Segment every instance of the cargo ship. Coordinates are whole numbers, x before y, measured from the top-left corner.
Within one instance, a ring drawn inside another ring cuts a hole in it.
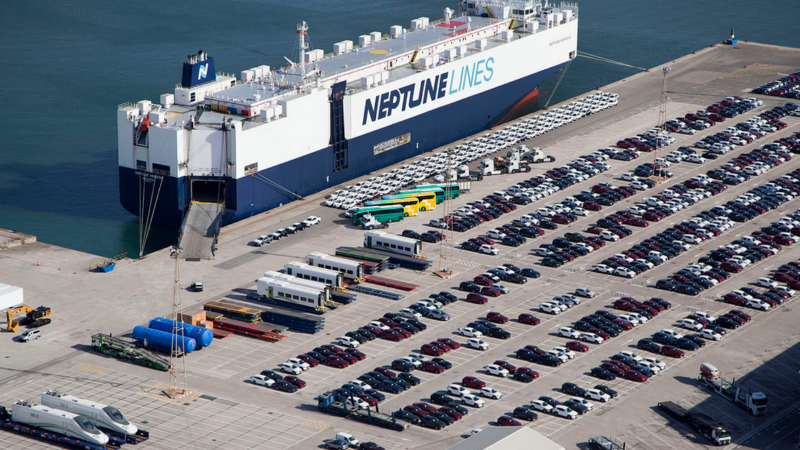
[[[187,211],[194,203],[217,203],[220,223],[224,225],[255,215],[450,143],[502,123],[537,95],[538,89],[577,56],[578,8],[573,4],[548,5],[546,1],[465,0],[455,10],[444,9],[443,19],[432,21],[425,17],[412,20],[409,27],[394,25],[385,33],[375,31],[333,44],[333,52],[308,48],[309,25],[303,21],[296,28],[299,51],[297,59],[278,69],[263,65],[241,71],[239,76],[215,71],[214,58],[204,51],[189,55],[183,65],[182,78],[173,93],[161,94],[158,104],[149,100],[120,104],[117,112],[120,201],[127,210],[148,222],[179,227]]]

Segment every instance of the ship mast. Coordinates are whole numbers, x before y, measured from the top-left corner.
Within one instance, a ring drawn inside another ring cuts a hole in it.
[[[306,33],[308,29],[308,24],[304,21],[297,25],[297,33],[299,36],[299,64],[301,68],[301,80],[305,79],[306,70],[305,65],[305,52],[308,46],[305,40]]]

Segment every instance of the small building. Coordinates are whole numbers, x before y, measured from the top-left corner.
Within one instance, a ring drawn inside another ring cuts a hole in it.
[[[473,435],[456,445],[447,450],[507,450],[511,449],[518,450],[565,450],[564,447],[550,440],[546,437],[527,427],[512,427],[488,427]]]

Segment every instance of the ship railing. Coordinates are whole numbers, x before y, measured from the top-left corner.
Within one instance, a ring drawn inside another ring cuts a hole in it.
[[[126,102],[118,105],[118,109],[125,109],[135,107],[135,104],[132,102]]]

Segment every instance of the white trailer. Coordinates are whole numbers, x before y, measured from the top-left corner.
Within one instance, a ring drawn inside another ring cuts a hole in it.
[[[323,253],[313,252],[306,256],[306,263],[315,267],[319,267],[340,272],[345,277],[351,279],[357,279],[364,278],[364,272],[363,265],[356,261],[328,255]]]
[[[6,309],[23,305],[23,288],[0,283],[0,310]]]
[[[101,445],[107,444],[109,440],[108,436],[96,428],[92,421],[83,416],[54,408],[21,400],[12,405],[11,415],[13,421],[30,425],[45,430],[84,440],[90,443]]]
[[[271,278],[262,277],[257,280],[257,293],[260,297],[264,297],[272,300],[284,302],[312,309],[325,308],[325,291],[294,284],[284,281]]]
[[[334,288],[340,288],[344,287],[344,283],[343,276],[340,272],[319,267],[315,267],[304,263],[294,261],[285,264],[284,269],[286,273],[295,277],[313,281],[318,281]]]
[[[41,395],[41,404],[53,408],[84,416],[90,419],[96,426],[110,430],[125,435],[135,435],[139,429],[127,420],[115,407],[65,394],[55,390],[51,390]]]
[[[422,249],[422,245],[421,241],[401,236],[394,235],[381,231],[369,231],[364,233],[364,247],[410,256],[420,255]]]

